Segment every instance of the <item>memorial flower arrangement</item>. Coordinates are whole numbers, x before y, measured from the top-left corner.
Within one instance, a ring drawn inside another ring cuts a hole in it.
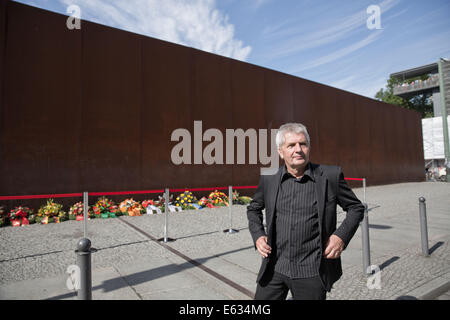
[[[55,203],[53,199],[48,199],[45,205],[42,205],[36,213],[31,209],[25,206],[15,207],[13,210],[7,211],[4,206],[0,206],[0,227],[10,225],[17,226],[21,226],[34,223],[42,224],[57,223],[67,220],[83,220],[83,216],[84,206],[82,201],[78,202],[71,206],[68,213],[64,212],[62,204]],[[100,217],[104,218],[115,217],[123,214],[131,216],[139,216],[145,213],[160,213],[165,211],[165,200],[163,196],[158,196],[158,200],[145,200],[140,203],[131,198],[123,200],[118,207],[112,200],[105,197],[99,198],[95,205],[88,209],[89,219]],[[199,200],[187,189],[173,201],[174,195],[170,194],[169,205],[174,205],[184,210],[191,209],[214,208],[220,206],[228,206],[228,198],[226,194],[217,190],[210,193],[208,197],[203,197]],[[248,205],[253,199],[246,196],[240,196],[238,192],[234,190],[233,195],[233,204]],[[170,207],[171,211],[174,211],[174,207]]]
[[[7,225],[8,215],[6,211],[3,206],[0,206],[0,227],[6,226]]]
[[[146,200],[142,201],[142,205],[146,210],[148,206],[151,205],[155,205],[155,201],[153,200]]]
[[[67,216],[66,212],[63,211],[63,205],[61,204],[55,203],[53,199],[49,199],[45,205],[41,206],[37,214],[35,219],[36,223],[46,224],[54,222],[57,223],[67,220]]]
[[[228,198],[226,194],[217,190],[214,190],[216,191],[210,193],[208,197],[208,198],[214,206],[228,206]]]
[[[111,200],[105,197],[100,197],[96,203],[93,207],[93,211],[95,215],[96,218],[100,218],[98,217],[105,218],[112,218],[116,217],[116,213],[118,212],[118,208],[116,204]]]
[[[28,217],[32,215],[33,211],[29,208],[24,206],[19,206],[10,211],[8,215],[9,220],[12,226],[17,227],[15,226],[20,226],[29,225],[30,223],[28,219]]]
[[[142,206],[145,210],[147,214],[155,214],[164,212],[165,208],[164,201],[161,201],[162,197],[160,197],[160,200],[146,200],[142,201]],[[155,211],[155,207],[161,211],[159,213],[156,209]],[[151,206],[153,207],[148,207]]]
[[[233,195],[233,204],[235,204],[248,205],[252,200],[252,198],[247,196],[240,196],[238,192],[235,190],[232,195]]]
[[[186,191],[178,196],[174,202],[177,207],[180,207],[184,210],[195,209],[199,209],[193,204],[197,204],[198,201],[194,195],[190,191],[186,190]]]
[[[215,208],[215,207],[211,202],[211,200],[205,197],[202,197],[198,202],[198,204],[202,207]]]
[[[75,220],[80,221],[84,219],[84,206],[83,202],[80,201],[70,207],[68,215],[69,220]],[[92,210],[91,206],[88,206],[88,218],[95,218],[95,215]]]
[[[135,201],[131,198],[132,199],[126,199],[120,203],[119,208],[121,213],[126,215],[133,216],[141,216],[143,212],[145,212],[144,208],[140,203]]]

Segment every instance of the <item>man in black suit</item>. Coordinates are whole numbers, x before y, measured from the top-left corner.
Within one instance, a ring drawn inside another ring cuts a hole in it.
[[[262,176],[252,201],[247,208],[250,232],[257,250],[263,258],[257,281],[255,299],[276,299],[285,300],[290,289],[294,300],[326,300],[326,294],[342,274],[340,255],[347,246],[357,229],[364,215],[364,207],[346,183],[340,167],[309,163],[310,141],[306,127],[302,124],[290,123],[281,126],[277,133],[276,140],[279,154],[285,163],[276,174]],[[337,219],[336,208],[338,204],[346,213],[346,217],[336,230]],[[267,232],[264,228],[262,210],[265,209],[266,216]]]

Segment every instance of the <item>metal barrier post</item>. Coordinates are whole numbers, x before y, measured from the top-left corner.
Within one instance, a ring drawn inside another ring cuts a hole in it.
[[[367,204],[366,199],[366,180],[367,179],[363,178],[363,203]]]
[[[158,239],[158,241],[162,241],[165,243],[169,242],[170,241],[175,241],[175,240],[168,237],[168,222],[169,204],[169,200],[170,196],[169,192],[169,188],[165,188],[164,197],[165,206],[165,210],[164,215],[165,215],[164,220],[164,234],[163,238]]]
[[[230,227],[229,229],[225,229],[223,232],[230,234],[236,233],[239,232],[238,230],[234,229],[232,229],[232,207],[233,199],[232,190],[232,186],[229,186],[229,213],[230,223]]]
[[[88,192],[83,192],[83,203],[84,207],[83,209],[84,233],[84,238],[87,238],[87,221],[89,213],[88,198]]]
[[[75,250],[77,257],[77,265],[80,270],[80,287],[77,293],[78,300],[92,300],[92,286],[91,263],[91,253],[98,251],[91,247],[91,242],[88,238],[83,238],[78,241],[77,246],[77,250]]]
[[[167,243],[168,241],[167,232],[168,234],[168,220],[169,202],[169,189],[167,188],[166,187],[164,195],[165,201],[165,216],[164,235],[164,242]]]
[[[425,198],[420,196],[419,201],[420,225],[421,233],[421,239],[422,253],[424,257],[429,257],[428,238],[427,223]]]
[[[362,239],[363,262],[363,272],[366,276],[371,274],[370,265],[370,250],[369,233],[368,212],[368,206],[365,202],[364,205],[365,208],[364,213],[364,217],[361,223]]]

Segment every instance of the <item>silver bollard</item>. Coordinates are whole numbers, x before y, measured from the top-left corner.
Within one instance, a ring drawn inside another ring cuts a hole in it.
[[[91,253],[98,251],[91,247],[91,242],[88,238],[83,238],[78,241],[77,246],[77,250],[75,250],[77,257],[77,265],[80,270],[80,287],[77,293],[78,300],[92,300],[92,286],[91,263]]]
[[[88,192],[83,192],[83,215],[84,233],[84,238],[88,238],[87,231],[87,221],[89,216],[89,212],[88,207],[89,209],[88,200]]]
[[[368,211],[368,206],[365,202],[364,205],[365,208],[364,213],[364,217],[362,221],[361,222],[362,242],[363,264],[363,273],[366,275],[371,275],[370,264],[371,266],[370,257],[370,251],[369,232]]]
[[[225,233],[231,234],[239,232],[238,230],[232,228],[232,204],[233,200],[232,193],[232,186],[229,186],[229,212],[230,224],[230,228],[228,229],[223,230],[224,234]]]
[[[426,206],[425,201],[426,201],[424,197],[420,197],[419,200],[420,223],[421,234],[421,238],[422,254],[425,257],[429,257],[428,239],[427,223],[426,212]]]
[[[175,239],[169,238],[168,235],[168,223],[169,203],[169,199],[170,197],[169,190],[170,192],[169,188],[166,188],[164,194],[165,203],[164,222],[164,234],[163,238],[157,239],[157,241],[161,241],[165,243],[167,243],[171,241],[175,241]]]
[[[164,243],[167,243],[168,241],[167,232],[168,234],[168,220],[169,202],[169,189],[167,188],[166,187],[164,195],[165,203],[165,216],[164,235]]]

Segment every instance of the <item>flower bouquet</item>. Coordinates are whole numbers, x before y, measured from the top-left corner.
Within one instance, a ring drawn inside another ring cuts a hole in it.
[[[250,203],[252,200],[252,198],[247,196],[240,196],[238,199],[238,204],[246,205],[250,204]]]
[[[126,215],[133,216],[141,216],[142,212],[146,210],[143,207],[140,203],[135,201],[131,198],[132,199],[126,199],[120,203],[119,208],[121,212],[122,213]]]
[[[211,200],[205,197],[202,197],[198,202],[198,203],[202,208],[206,207],[211,208],[215,208],[215,207],[211,202]]]
[[[144,200],[142,203],[142,207],[145,209],[147,214],[161,214],[165,209],[164,205],[164,201],[152,200]]]
[[[6,211],[3,206],[0,206],[0,227],[6,226],[7,225],[8,215]]]
[[[19,206],[9,212],[8,217],[10,222],[13,227],[28,225],[30,224],[28,218],[33,212],[30,208],[22,206]]]
[[[95,216],[95,217],[108,218],[115,218],[118,211],[118,208],[113,201],[105,197],[101,197],[94,206],[93,209]]]
[[[176,198],[175,202],[174,202],[177,207],[181,207],[184,210],[193,209],[197,209],[199,208],[193,204],[197,204],[198,201],[194,195],[190,191],[186,190],[186,191]]]
[[[239,193],[235,190],[232,195],[233,195],[233,204],[235,204],[248,205],[252,200],[253,199],[247,196],[239,196]]]
[[[208,198],[214,206],[228,206],[228,198],[226,194],[217,190],[215,190],[215,191],[209,194]]]
[[[82,221],[84,218],[84,203],[80,201],[70,207],[68,215],[70,221],[71,220]],[[95,218],[95,215],[91,209],[90,205],[88,208],[88,219],[93,218]]]
[[[63,210],[63,206],[64,205],[55,203],[53,199],[49,199],[46,204],[46,205],[41,206],[37,214],[35,219],[37,223],[46,224],[54,222],[57,223],[67,220],[67,215]]]

